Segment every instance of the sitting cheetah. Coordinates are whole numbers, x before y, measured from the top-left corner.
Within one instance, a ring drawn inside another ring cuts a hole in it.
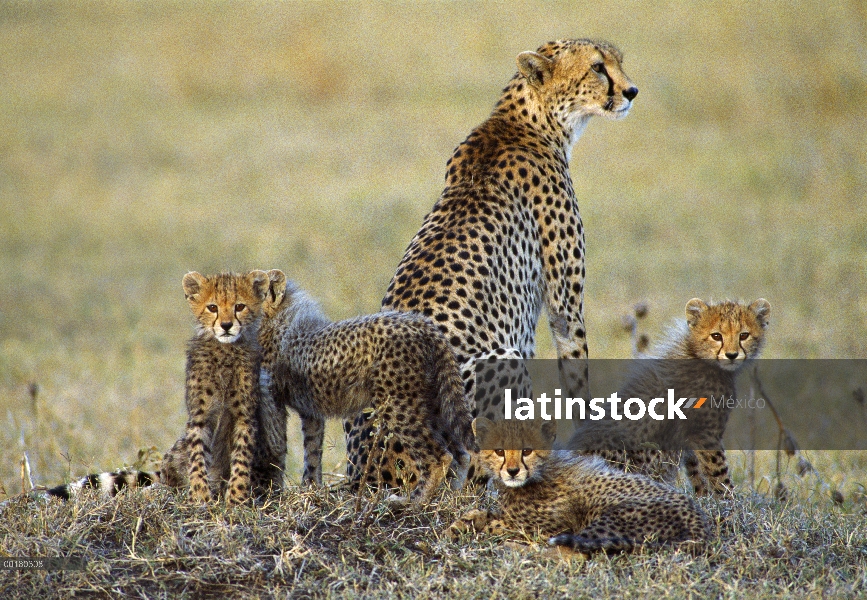
[[[749,305],[727,301],[709,305],[694,297],[686,306],[686,320],[671,331],[668,340],[645,356],[653,360],[641,362],[619,393],[620,398],[647,398],[664,397],[669,388],[675,389],[678,396],[728,398],[735,395],[735,377],[746,363],[758,356],[764,344],[770,315],[770,304],[762,298]],[[715,495],[730,493],[732,488],[722,439],[731,409],[722,406],[715,409],[709,402],[699,410],[691,411],[687,421],[654,420],[646,418],[636,421],[585,421],[567,444],[568,449],[600,455],[613,465],[642,473],[673,484],[683,460],[696,494],[705,495],[709,487]]]
[[[209,500],[212,492],[225,489],[227,503],[243,502],[249,493],[251,474],[253,491],[258,495],[282,487],[286,448],[286,410],[267,397],[260,399],[259,380],[260,346],[256,338],[269,281],[264,271],[253,271],[245,275],[223,274],[206,277],[192,271],[182,279],[185,296],[198,321],[198,333],[190,340],[187,353],[186,400],[189,417],[185,433],[164,456],[160,472],[125,471],[90,475],[76,482],[47,490],[48,495],[68,499],[81,488],[98,488],[111,497],[126,487],[144,487],[157,483],[175,487],[191,487],[191,497],[197,500]]]
[[[383,310],[417,311],[432,319],[452,346],[460,363],[467,397],[474,398],[474,361],[487,356],[530,358],[534,355],[536,324],[544,307],[547,312],[559,359],[581,359],[580,365],[571,365],[567,388],[579,394],[586,384],[586,344],[583,312],[584,232],[569,171],[571,150],[593,115],[615,120],[627,116],[638,91],[621,69],[622,54],[610,44],[588,40],[562,40],[544,44],[535,52],[521,52],[517,58],[518,71],[507,85],[488,120],[473,130],[447,163],[446,188],[406,250],[382,303]],[[368,459],[368,443],[372,431],[363,414],[357,414],[353,423],[345,423],[352,478],[359,478]],[[394,463],[403,456],[388,442],[382,473],[394,473]]]
[[[684,542],[703,542],[713,537],[710,521],[691,498],[669,487],[638,474],[628,474],[610,467],[598,457],[580,455],[567,451],[550,451],[556,434],[556,425],[553,421],[543,422],[541,426],[532,421],[501,420],[494,422],[479,416],[473,423],[479,446],[481,462],[491,473],[499,491],[500,510],[495,512],[476,510],[468,512],[449,529],[453,536],[472,528],[493,534],[518,533],[550,537],[550,543],[582,553],[630,551],[642,546]]]
[[[262,371],[270,378],[270,392],[278,402],[285,404],[300,413],[304,440],[304,481],[321,483],[321,459],[325,418],[349,416],[369,407],[393,435],[393,445],[407,455],[417,477],[409,500],[427,502],[435,492],[454,457],[465,474],[474,440],[471,429],[471,409],[464,396],[462,382],[451,348],[436,328],[423,315],[388,312],[333,323],[325,317],[316,303],[278,270],[272,270],[261,339],[263,347]],[[393,486],[397,483],[389,473],[380,473],[382,483]],[[407,500],[394,494],[392,501]],[[463,485],[460,477],[455,485]]]

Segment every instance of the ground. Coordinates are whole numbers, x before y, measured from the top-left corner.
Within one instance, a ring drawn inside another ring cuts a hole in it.
[[[5,598],[62,596],[73,590],[151,597],[271,596],[364,597],[413,596],[439,598],[605,597],[764,597],[825,595],[833,598],[867,595],[867,522],[864,517],[834,508],[795,503],[785,505],[755,494],[730,503],[701,499],[702,506],[719,526],[720,537],[698,556],[672,549],[621,556],[568,561],[544,552],[543,546],[505,547],[497,538],[451,541],[444,531],[472,496],[446,496],[427,508],[395,513],[383,503],[357,505],[354,495],[299,490],[295,488],[260,510],[193,505],[165,490],[147,499],[135,493],[117,502],[91,498],[72,505],[57,501],[41,506],[27,504],[7,506],[0,521],[4,552],[16,556],[73,555],[87,559],[86,571],[0,571],[0,596]]]

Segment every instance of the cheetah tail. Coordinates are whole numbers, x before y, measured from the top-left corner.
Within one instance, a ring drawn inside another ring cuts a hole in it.
[[[444,423],[449,430],[454,433],[456,439],[468,452],[476,449],[475,435],[472,430],[472,408],[470,402],[467,398],[459,368],[451,346],[442,336],[436,336],[435,354],[437,394],[440,400],[441,412]]]
[[[117,472],[109,472],[88,475],[77,481],[52,488],[45,491],[44,495],[69,500],[83,489],[99,489],[102,495],[113,498],[122,490],[126,488],[140,488],[147,487],[160,482],[160,471],[149,472],[129,470],[124,470]]]

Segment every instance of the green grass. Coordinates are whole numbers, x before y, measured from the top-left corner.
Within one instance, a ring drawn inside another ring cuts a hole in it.
[[[193,328],[179,285],[184,272],[280,267],[320,300],[334,319],[375,311],[404,249],[441,191],[445,163],[455,146],[486,116],[513,71],[515,55],[556,37],[581,36],[609,38],[626,53],[625,68],[640,89],[633,112],[624,122],[593,122],[573,153],[572,173],[588,236],[586,317],[591,357],[625,357],[630,350],[618,319],[636,299],[650,302],[649,331],[680,315],[689,297],[769,299],[774,311],[766,354],[769,358],[867,357],[867,131],[867,13],[862,2],[776,4],[614,2],[445,3],[3,3],[0,7],[0,370],[0,498],[20,489],[20,456],[27,451],[38,485],[134,462],[139,448],[167,449],[183,429],[183,347]],[[695,581],[694,566],[671,567],[657,589],[639,567],[569,571],[533,563],[528,581],[547,578],[579,590],[620,590],[629,575],[641,581],[629,594],[721,595],[785,593],[787,584],[806,595],[817,589],[863,590],[864,554],[845,555],[849,571],[815,560],[816,573],[762,581],[760,557],[734,537],[727,540],[757,564]],[[808,489],[797,492],[816,521],[842,519],[826,531],[845,531],[864,472],[863,456],[828,454],[810,459],[824,464],[822,476],[846,494],[842,510]],[[511,552],[495,567],[486,548],[454,562],[497,582],[526,561]],[[757,545],[768,544],[777,510],[757,519]],[[341,435],[332,427],[328,460],[339,471]],[[353,572],[333,563],[321,579],[335,582]],[[539,356],[554,355],[545,324],[540,327]],[[47,531],[64,531],[69,516],[46,519]],[[290,465],[296,478],[301,442],[293,436]],[[27,387],[38,384],[35,411]],[[376,579],[387,587],[393,566]],[[838,552],[816,542],[813,551]],[[313,570],[299,578],[313,586]]]

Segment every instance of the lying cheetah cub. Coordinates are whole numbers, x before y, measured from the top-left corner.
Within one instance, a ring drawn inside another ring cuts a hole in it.
[[[325,317],[316,303],[278,270],[268,272],[270,287],[264,309],[266,317],[262,325],[263,371],[270,379],[270,392],[276,400],[296,410],[301,416],[304,445],[304,481],[321,483],[321,460],[325,419],[331,417],[349,417],[370,406],[395,438],[394,442],[405,449],[419,475],[409,499],[419,502],[430,500],[454,458],[459,464],[459,487],[469,462],[468,450],[475,448],[471,428],[471,407],[465,398],[462,380],[451,348],[440,332],[423,316],[411,313],[384,312],[333,323]],[[391,502],[404,502],[406,498],[392,495]]]
[[[157,483],[176,488],[191,487],[191,497],[197,500],[208,500],[213,492],[225,490],[227,502],[236,503],[246,500],[251,484],[256,495],[282,489],[286,447],[286,410],[268,397],[260,398],[259,379],[260,346],[256,338],[269,281],[264,271],[253,271],[244,275],[227,273],[205,277],[193,271],[183,278],[184,294],[198,322],[198,331],[188,344],[186,376],[186,401],[189,418],[185,433],[164,456],[160,470],[152,472],[129,470],[89,475],[77,481],[47,490],[45,494],[67,500],[83,489],[97,489],[112,498],[123,489],[147,487]]]
[[[685,542],[702,543],[713,536],[710,521],[691,498],[665,485],[636,474],[628,474],[609,467],[599,457],[583,456],[567,451],[543,450],[552,446],[556,433],[556,422],[550,421],[539,425],[531,421],[502,420],[494,422],[480,416],[472,423],[479,445],[481,462],[491,473],[499,491],[500,510],[495,512],[475,510],[469,512],[451,526],[450,533],[455,536],[472,528],[493,534],[516,533],[550,536],[549,543],[582,553],[630,551],[645,546]]]
[[[745,364],[759,355],[764,344],[770,315],[770,304],[762,298],[749,305],[728,301],[708,305],[696,297],[686,304],[686,320],[673,329],[665,342],[644,357],[654,360],[642,361],[618,394],[623,398],[637,397],[647,399],[664,396],[669,388],[675,389],[678,396],[728,398],[735,395],[735,378]],[[696,494],[705,495],[709,489],[716,495],[731,493],[732,487],[722,440],[731,408],[707,406],[691,412],[687,421],[659,421],[647,418],[636,421],[585,421],[566,445],[569,449],[601,456],[612,465],[638,472],[673,484],[683,461]]]

